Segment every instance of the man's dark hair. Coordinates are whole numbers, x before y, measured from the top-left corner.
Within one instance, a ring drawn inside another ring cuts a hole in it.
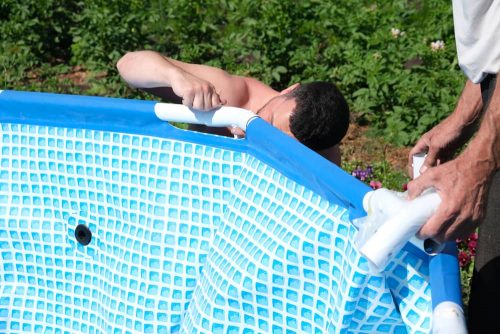
[[[296,107],[290,118],[290,130],[297,140],[311,149],[316,151],[328,148],[338,144],[345,135],[348,129],[349,123],[349,108],[347,103],[342,94],[334,84],[326,82],[313,82],[300,85],[288,94],[289,98],[294,98],[296,102]]]

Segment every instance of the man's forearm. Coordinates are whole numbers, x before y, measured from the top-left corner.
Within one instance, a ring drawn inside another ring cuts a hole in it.
[[[479,84],[475,84],[468,80],[467,80],[456,107],[453,113],[448,117],[456,123],[460,130],[470,132],[474,130],[475,125],[480,118],[482,110],[481,88]]]
[[[172,82],[179,73],[179,69],[160,54],[152,51],[138,51],[128,53],[119,60],[117,64],[118,71],[124,80],[130,85],[136,88],[172,87]]]
[[[491,175],[496,171],[500,169],[500,81],[498,81],[487,108],[484,113],[478,132],[462,155],[475,162],[480,172]]]

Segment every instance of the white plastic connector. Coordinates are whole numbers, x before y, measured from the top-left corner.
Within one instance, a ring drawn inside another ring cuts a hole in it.
[[[431,255],[435,255],[442,251],[445,245],[437,242],[431,239],[422,240],[414,236],[409,241],[419,248],[424,250],[427,254]],[[428,155],[424,152],[420,153],[412,155],[413,180],[414,179],[420,176],[420,170],[424,163],[425,159]]]
[[[370,214],[379,214],[385,220],[366,240],[360,247],[360,251],[370,262],[376,271],[382,271],[394,255],[398,253],[404,246],[406,242],[412,238],[421,227],[434,213],[441,201],[439,195],[434,191],[428,191],[412,201],[407,200],[398,196],[398,193],[385,189],[379,189],[366,195],[364,201],[365,210]]]
[[[420,169],[422,166],[424,162],[427,155],[426,153],[417,153],[412,156],[412,157],[413,179],[417,178],[420,174]]]
[[[165,121],[178,122],[193,124],[199,124],[214,127],[225,127],[236,126],[245,132],[250,121],[258,116],[254,113],[248,110],[240,108],[224,106],[211,111],[201,111],[189,108],[181,104],[157,103],[154,108],[155,113],[158,118]]]
[[[461,306],[453,302],[445,301],[437,305],[433,310],[432,331],[433,334],[467,334],[466,323],[463,310],[462,310]]]
[[[399,212],[404,205],[406,201],[403,197],[399,196],[397,192],[384,188],[379,189],[366,193],[363,199],[363,208],[368,214],[381,213],[385,215],[393,215]]]

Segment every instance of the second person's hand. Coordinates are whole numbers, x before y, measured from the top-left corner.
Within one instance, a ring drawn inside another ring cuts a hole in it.
[[[488,173],[482,171],[482,162],[462,155],[454,160],[444,163],[438,166],[429,168],[426,172],[416,179],[408,183],[408,190],[409,198],[413,199],[419,195],[427,188],[434,187],[441,198],[441,203],[436,212],[419,231],[419,238],[431,238],[439,242],[453,240],[459,237],[464,237],[473,231],[484,217],[489,181],[487,177]]]

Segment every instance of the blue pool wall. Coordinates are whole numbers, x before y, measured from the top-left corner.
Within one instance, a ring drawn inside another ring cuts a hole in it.
[[[185,142],[200,143],[225,150],[249,153],[260,161],[280,171],[283,175],[317,194],[328,201],[349,209],[347,213],[350,219],[365,215],[361,205],[364,194],[371,189],[362,183],[259,119],[251,122],[247,130],[247,138],[243,141],[180,130],[164,122],[159,122],[153,112],[154,102],[121,99],[7,91],[3,91],[0,95],[0,117],[2,125],[7,123],[54,127],[75,128],[136,134],[176,140],[180,138]],[[456,257],[456,249],[451,244],[444,253],[430,258],[411,245],[407,245],[405,250],[424,263],[430,261],[427,265],[430,271],[433,305],[439,301],[450,300],[460,304],[458,265]],[[69,217],[76,220],[89,217]]]

